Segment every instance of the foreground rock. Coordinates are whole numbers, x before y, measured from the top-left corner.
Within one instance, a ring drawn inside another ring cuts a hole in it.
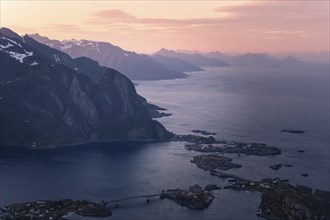
[[[18,219],[22,220],[27,219],[54,219],[52,220],[61,219],[65,219],[64,216],[71,212],[75,213],[82,216],[95,217],[107,217],[112,215],[111,211],[107,209],[103,203],[96,203],[85,200],[74,200],[66,199],[64,200],[41,200],[34,202],[30,202],[14,204],[0,208],[0,219]]]
[[[165,191],[163,190],[160,196],[161,199],[167,198],[173,200],[177,203],[183,206],[185,206],[192,209],[204,209],[208,207],[214,199],[214,195],[210,192],[211,188],[212,190],[218,188],[210,185],[208,189],[204,189],[198,185],[193,185],[195,186],[191,186],[188,190],[176,189],[170,189]]]
[[[211,154],[209,155],[202,155],[194,156],[192,161],[191,162],[195,163],[197,166],[198,167],[204,170],[208,171],[217,169],[222,170],[227,170],[233,168],[239,168],[242,166],[241,165],[230,162],[233,160],[230,158],[226,157],[215,154]]]
[[[312,189],[304,186],[294,186],[288,183],[290,181],[277,178],[272,179],[268,178],[258,181],[254,181],[246,179],[230,174],[225,173],[217,170],[212,170],[209,174],[223,178],[229,178],[228,182],[228,186],[224,187],[226,189],[231,189],[239,191],[258,191],[262,193],[262,200],[257,214],[268,219],[285,220],[296,220],[317,219],[330,220],[330,215],[328,207],[330,207],[330,193],[325,191],[317,190],[313,193]]]
[[[223,188],[241,191],[257,191],[262,193],[262,199],[259,210],[256,214],[268,219],[285,220],[305,220],[309,219],[328,220],[330,219],[330,192],[317,190],[313,193],[313,189],[303,186],[294,186],[288,183],[290,180],[275,178],[268,178],[258,181],[254,181],[221,171],[216,163],[213,159],[207,160],[209,155],[201,155],[205,157],[197,156],[197,160],[194,160],[198,167],[207,171],[210,171],[210,175],[217,176],[223,178],[228,178],[228,185]]]
[[[312,189],[302,186],[297,186],[295,187],[287,184],[285,185],[283,184],[277,187],[273,187],[266,191],[262,196],[262,200],[260,206],[260,210],[263,216],[270,219],[325,219],[330,219],[330,196],[329,192],[317,190],[313,194]]]

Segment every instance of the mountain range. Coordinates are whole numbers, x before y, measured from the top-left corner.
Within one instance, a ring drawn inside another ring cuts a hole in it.
[[[217,59],[221,59],[228,63],[232,65],[273,65],[290,64],[299,63],[300,61],[291,56],[287,56],[287,57],[283,59],[279,59],[266,53],[248,53],[230,56],[231,55],[226,55],[218,51],[213,51],[215,52],[203,53],[202,52],[203,55],[208,57]]]
[[[137,140],[141,141],[152,140],[168,140],[172,135],[158,122],[151,118],[146,100],[137,94],[133,83],[125,76],[116,70],[100,66],[97,62],[85,57],[73,59],[67,54],[38,42],[26,35],[22,37],[7,28],[0,28],[0,72],[1,94],[0,98],[1,106],[1,144],[8,144],[33,145],[40,146],[52,146],[102,141]]]
[[[195,50],[191,51],[183,50],[179,50],[175,51],[162,48],[160,51],[156,52],[154,56],[161,56],[169,58],[179,58],[192,63],[193,64],[198,64],[198,66],[217,66],[242,65],[246,66],[251,65],[284,65],[302,63],[292,56],[289,55],[282,59],[272,56],[267,53],[249,53],[234,55],[229,55],[222,53],[218,51],[214,51],[205,53]],[[221,61],[221,63],[218,62]]]
[[[182,60],[183,60],[197,66],[202,67],[225,67],[230,65],[220,59],[205,56],[199,53],[187,53],[179,52],[172,50],[170,50],[163,48],[162,49],[155,53],[154,56],[159,56],[175,58]]]
[[[73,58],[83,57],[87,57],[97,61],[100,65],[118,70],[132,80],[157,80],[168,79],[183,78],[187,76],[185,74],[175,69],[171,69],[154,60],[151,56],[146,55],[124,50],[119,47],[106,42],[101,42],[86,40],[75,40],[75,39],[59,41],[60,40],[51,40],[38,34],[33,34],[28,36],[45,45],[63,52],[69,55]]]

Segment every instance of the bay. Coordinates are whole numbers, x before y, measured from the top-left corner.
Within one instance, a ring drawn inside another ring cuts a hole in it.
[[[150,102],[166,108],[172,116],[158,119],[167,129],[177,134],[191,134],[191,130],[199,129],[217,133],[216,138],[221,139],[246,142],[260,142],[283,149],[282,155],[267,157],[227,154],[237,163],[242,164],[242,168],[229,170],[230,173],[257,180],[268,177],[277,177],[289,179],[291,183],[304,185],[329,191],[329,65],[304,64],[283,66],[237,66],[222,68],[207,68],[206,71],[189,73],[189,77],[184,79],[155,81],[135,81],[138,93],[147,98]],[[1,146],[0,175],[0,205],[42,199],[89,199],[95,201],[105,201],[139,195],[159,193],[162,189],[177,188],[186,188],[194,184],[206,185],[212,183],[225,186],[226,180],[211,176],[190,162],[193,156],[201,153],[184,150],[184,142],[149,143],[124,142],[120,143],[97,143],[37,150],[18,146]],[[113,208],[113,216],[108,219],[257,219],[256,214],[260,200],[260,192],[237,192],[229,190],[218,190],[216,194],[216,198],[208,209],[200,211],[191,210],[177,205],[173,201],[153,199],[147,204],[144,199],[123,202],[119,208]],[[268,167],[278,163],[290,164],[294,167],[284,167],[276,172]],[[280,132],[284,129],[297,129],[307,131],[300,135]],[[309,173],[308,178],[300,175],[304,173]],[[81,219],[77,215],[71,219]],[[303,149],[304,153],[296,152]]]

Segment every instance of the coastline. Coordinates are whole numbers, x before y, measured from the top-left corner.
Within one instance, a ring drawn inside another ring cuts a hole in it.
[[[69,144],[54,145],[50,145],[43,147],[34,147],[30,145],[24,144],[12,144],[0,143],[0,146],[7,146],[5,147],[13,146],[24,147],[32,149],[50,149],[75,146],[83,145],[94,144],[121,143],[139,143],[144,144],[156,143],[169,142],[172,140],[144,140],[136,139],[134,140],[118,140],[100,141],[94,141],[80,142]]]

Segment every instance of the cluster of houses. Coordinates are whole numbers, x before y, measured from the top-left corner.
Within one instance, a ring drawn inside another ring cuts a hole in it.
[[[212,190],[219,189],[219,187],[214,184],[207,185],[205,188],[202,187],[197,184],[190,186],[188,190],[176,189],[174,189],[162,190],[160,197],[162,199],[167,198],[175,201],[179,204],[188,207],[192,209],[202,209],[206,208],[210,205],[214,198],[214,196],[211,191]]]

